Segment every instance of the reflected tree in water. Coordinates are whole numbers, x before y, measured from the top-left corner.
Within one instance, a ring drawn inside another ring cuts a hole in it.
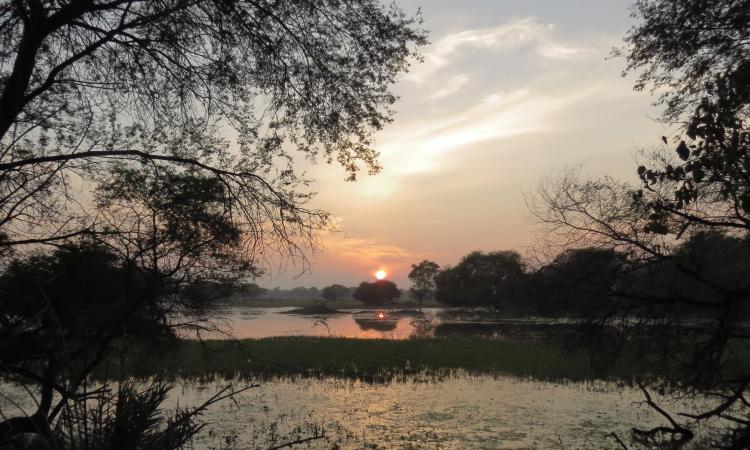
[[[364,318],[358,317],[353,319],[358,326],[361,331],[367,331],[390,332],[396,330],[397,326],[397,320],[391,319],[380,319],[376,317],[370,318]]]

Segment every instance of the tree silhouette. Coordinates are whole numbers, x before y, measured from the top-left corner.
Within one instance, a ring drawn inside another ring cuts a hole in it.
[[[387,280],[378,280],[374,282],[362,282],[357,288],[353,294],[354,298],[361,301],[367,305],[371,305],[375,306],[388,304],[392,305],[402,295],[394,282]]]
[[[121,419],[141,408],[149,410],[148,414],[157,414],[157,407],[164,397],[151,395],[163,391],[166,384],[158,382],[140,394],[131,388],[112,396],[104,389],[87,391],[86,383],[91,371],[106,359],[126,349],[130,352],[163,350],[176,339],[180,323],[169,318],[173,311],[201,313],[207,298],[181,291],[179,284],[164,282],[165,274],[145,270],[130,262],[124,262],[108,249],[95,243],[58,249],[52,254],[37,255],[28,259],[12,261],[0,276],[0,326],[3,333],[0,342],[0,377],[6,380],[37,385],[40,389],[37,411],[27,417],[10,417],[0,422],[0,443],[14,442],[16,436],[26,433],[36,434],[51,445],[62,448],[68,438],[52,425],[57,424],[71,432],[81,432],[69,420],[82,418],[71,414],[90,403],[102,402],[111,406],[121,397],[128,400],[116,408]],[[179,413],[183,423],[177,428],[168,427],[172,438],[187,438],[199,430],[200,426],[193,422],[193,412],[186,416]],[[132,439],[147,438],[139,434],[147,430],[133,430]],[[205,329],[210,323],[192,323]],[[149,403],[149,398],[160,401],[155,404]],[[107,413],[103,420],[114,418]],[[158,441],[158,433],[151,437]],[[220,395],[233,393],[225,390]],[[81,442],[69,442],[74,446]]]
[[[104,237],[127,231],[132,241],[132,221],[149,219],[143,210],[163,205],[140,202],[142,196],[131,196],[121,209],[111,203],[83,204],[70,193],[81,190],[97,199],[100,185],[141,178],[150,185],[165,177],[180,177],[185,181],[158,193],[172,200],[207,194],[222,199],[224,217],[238,228],[248,263],[271,248],[284,255],[303,256],[302,248],[311,244],[310,234],[327,224],[325,212],[306,209],[308,181],[296,176],[291,151],[341,164],[352,180],[361,166],[375,173],[379,169],[370,134],[390,121],[393,95],[388,91],[397,74],[407,69],[414,47],[425,42],[424,33],[416,28],[418,19],[406,18],[397,8],[385,8],[375,0],[333,2],[256,0],[243,2],[168,0],[151,2],[70,0],[59,2],[14,2],[0,8],[0,171],[0,246],[55,242],[86,234]]]
[[[585,180],[574,170],[542,183],[530,209],[547,229],[547,241],[560,248],[585,245],[620,253],[646,282],[626,283],[614,295],[613,308],[588,322],[589,338],[583,341],[594,345],[603,335],[617,333],[621,338],[604,340],[614,345],[596,351],[617,352],[619,347],[637,342],[663,357],[659,363],[676,365],[680,375],[667,377],[659,387],[673,393],[670,387],[721,399],[719,407],[683,413],[679,421],[652,401],[645,384],[641,386],[648,403],[668,421],[668,426],[633,431],[634,442],[654,448],[678,448],[694,437],[693,428],[720,417],[734,424],[710,442],[697,442],[698,447],[743,448],[750,446],[749,408],[746,399],[750,376],[746,368],[728,378],[724,370],[735,362],[735,346],[746,346],[748,337],[741,323],[750,302],[750,279],[746,276],[750,258],[750,139],[747,127],[750,98],[750,37],[748,1],[720,0],[706,2],[654,0],[639,0],[634,9],[638,22],[626,37],[627,46],[619,52],[627,57],[630,72],[641,72],[635,89],[655,88],[664,93],[658,100],[666,105],[663,120],[681,124],[681,133],[670,140],[664,136],[663,143],[673,149],[654,152],[637,170],[641,185],[634,186],[608,178]],[[686,310],[703,318],[698,327],[686,326],[682,318]]]
[[[349,288],[339,284],[333,284],[322,289],[321,296],[324,300],[329,301],[336,301],[345,298],[350,292]]]
[[[48,366],[51,374],[33,372],[23,365],[3,366],[1,376],[37,384],[46,400],[52,390],[64,404],[81,400],[77,388],[91,366],[67,354],[62,360],[50,335],[63,336],[80,320],[90,321],[87,334],[108,323],[112,338],[84,335],[92,347],[77,355],[95,363],[125,329],[107,320],[107,307],[125,324],[146,312],[169,323],[175,317],[188,317],[182,325],[191,330],[205,326],[198,308],[210,283],[237,283],[257,275],[268,260],[295,258],[307,269],[306,252],[317,245],[318,232],[331,226],[326,212],[308,208],[309,182],[294,170],[295,155],[340,164],[352,181],[359,170],[379,171],[371,136],[391,120],[394,96],[389,90],[397,75],[405,71],[426,37],[416,19],[374,0],[313,1],[125,0],[26,1],[3,3],[0,12],[0,248],[6,280],[37,279],[39,288],[24,294],[6,282],[0,321],[0,343],[7,361],[33,359],[35,371]],[[113,281],[109,286],[92,285],[93,298],[74,285],[42,277],[50,266],[62,271],[76,260],[71,255],[102,260],[98,268],[92,261],[89,276]],[[52,448],[59,448],[52,436],[58,409],[45,400],[33,415],[35,432]],[[39,328],[42,317],[58,329],[47,329],[38,337],[50,351],[44,357],[17,344],[18,332]],[[24,309],[23,301],[41,307],[54,298],[69,322],[49,321],[50,309]],[[78,317],[73,312],[79,294],[93,303]],[[40,250],[40,243],[65,250],[40,257],[27,255]],[[138,281],[129,287],[119,281],[124,270]],[[0,424],[2,440],[14,432],[7,421]]]
[[[515,251],[473,252],[465,256],[455,267],[448,267],[439,272],[435,278],[436,288],[435,296],[438,301],[451,305],[471,306],[484,305],[490,305],[499,308],[513,304],[517,299],[525,274],[525,268],[520,255]]]
[[[531,291],[537,304],[537,313],[556,316],[565,315],[588,317],[613,308],[612,304],[625,283],[633,281],[634,275],[624,256],[613,250],[590,247],[591,248],[569,249],[556,256],[553,261],[539,269],[533,276],[530,283]]]
[[[435,283],[434,279],[439,271],[439,265],[431,261],[424,260],[418,264],[413,265],[408,277],[412,282],[413,285],[410,289],[411,294],[418,300],[420,310],[421,310],[424,299],[431,295],[435,288]]]
[[[750,69],[747,64],[750,44],[747,40],[750,12],[746,0],[716,0],[701,2],[686,0],[637,0],[633,8],[634,16],[638,21],[625,36],[626,47],[614,50],[615,56],[625,56],[628,65],[625,74],[638,73],[635,90],[651,89],[655,92],[659,92],[658,103],[665,106],[664,119],[674,121],[691,114],[708,95],[718,94],[720,84],[730,80],[742,84]],[[747,92],[735,91],[739,95],[746,101]]]

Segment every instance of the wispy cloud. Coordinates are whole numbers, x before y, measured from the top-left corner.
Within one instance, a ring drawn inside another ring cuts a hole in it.
[[[424,81],[441,68],[449,64],[453,56],[464,47],[503,49],[515,48],[531,41],[538,35],[544,26],[540,24],[535,19],[527,18],[509,22],[490,29],[468,30],[446,35],[424,53],[424,62],[406,78],[418,83]]]
[[[407,79],[417,83],[426,82],[443,68],[449,65],[453,59],[460,55],[463,50],[472,49],[482,49],[496,51],[505,51],[517,49],[527,45],[537,48],[535,53],[545,58],[558,59],[567,59],[587,53],[587,49],[563,42],[556,35],[556,25],[548,23],[543,23],[535,18],[521,18],[509,21],[492,28],[470,30],[466,30],[446,35],[438,41],[424,53],[424,62],[408,75]]]
[[[438,100],[451,95],[457,92],[469,81],[469,77],[465,74],[462,73],[452,78],[445,83],[443,85],[440,89],[435,90],[432,94],[429,95],[430,100]]]
[[[335,254],[338,260],[349,266],[359,267],[365,269],[375,269],[383,265],[399,265],[414,259],[414,255],[405,249],[395,245],[386,244],[374,239],[349,238],[342,234],[334,234],[325,238],[323,245],[323,251],[327,253]]]
[[[498,92],[488,95],[476,104],[453,115],[421,127],[415,124],[402,124],[403,129],[410,132],[402,132],[390,139],[384,140],[380,146],[386,168],[391,167],[390,175],[403,175],[411,173],[428,171],[440,163],[439,156],[443,153],[484,141],[496,140],[527,133],[543,132],[554,127],[554,121],[550,117],[555,113],[573,104],[596,95],[604,88],[593,86],[575,92],[555,93],[535,92],[529,89],[521,89],[510,92]]]
[[[592,50],[580,47],[569,46],[558,43],[548,43],[540,46],[537,51],[540,55],[546,58],[558,60],[571,60],[592,53]]]

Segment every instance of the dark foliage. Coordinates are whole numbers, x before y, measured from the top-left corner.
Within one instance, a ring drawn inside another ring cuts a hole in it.
[[[113,393],[109,385],[87,394],[84,398],[68,404],[62,411],[53,431],[55,449],[80,449],[105,450],[114,449],[175,450],[190,447],[192,438],[205,426],[198,421],[205,408],[238,393],[228,388],[222,389],[203,404],[193,408],[178,408],[172,413],[165,413],[162,408],[165,401],[174,385],[161,380],[157,380],[144,388],[137,388],[132,382],[121,383]]]
[[[489,253],[473,252],[466,256],[455,267],[446,267],[435,276],[435,282],[436,286],[435,297],[440,302],[456,306],[470,306],[489,305],[501,310],[504,306],[517,305],[521,297],[525,275],[525,267],[520,255],[513,251],[498,251]]]
[[[330,226],[326,212],[306,208],[309,181],[294,172],[295,155],[339,163],[351,180],[362,167],[374,173],[380,170],[370,136],[390,121],[395,97],[389,90],[397,75],[407,69],[426,37],[415,19],[375,0],[273,1],[100,0],[28,1],[0,4],[0,256],[4,257],[0,280],[0,377],[36,385],[41,392],[38,411],[30,417],[13,417],[0,423],[0,441],[11,439],[25,426],[54,448],[63,448],[53,432],[65,409],[81,401],[81,387],[91,369],[120,345],[164,342],[175,336],[175,325],[196,331],[213,326],[201,307],[258,274],[270,260],[298,259],[306,266],[305,253],[316,246],[317,233]],[[160,395],[137,395],[146,414],[131,419],[151,424]],[[152,443],[132,443],[140,448],[181,447],[185,441],[149,439]],[[134,397],[125,391],[110,399],[98,398],[108,404],[129,407]],[[60,248],[42,255],[40,244]],[[194,428],[187,427],[177,434],[189,436]],[[147,434],[134,429],[133,440]]]
[[[194,194],[214,196],[223,206],[222,219],[236,227],[246,263],[253,264],[270,249],[284,256],[303,256],[303,249],[314,244],[314,232],[329,225],[325,212],[306,209],[308,181],[293,171],[294,153],[341,164],[352,180],[361,166],[375,173],[379,168],[370,135],[392,120],[389,106],[397,99],[388,89],[415,56],[414,47],[426,42],[416,18],[408,18],[396,6],[386,7],[374,0],[296,1],[253,0],[244,2],[167,0],[151,1],[10,1],[0,8],[0,234],[2,248],[37,242],[53,242],[84,234],[106,236],[131,229],[131,222],[143,218],[139,201],[129,210],[105,201],[92,210],[71,195],[78,190],[95,197],[102,182],[115,190],[119,179],[127,183],[142,179],[158,190],[159,200],[144,206],[152,210],[183,203]],[[159,187],[161,177],[171,178]]]
[[[439,265],[434,262],[428,260],[424,260],[419,263],[413,265],[408,276],[413,285],[410,289],[410,293],[412,297],[418,300],[420,309],[422,306],[423,300],[432,295],[435,289],[435,278],[440,269]]]
[[[677,119],[685,112],[690,113],[705,97],[706,92],[715,93],[722,82],[738,82],[747,77],[750,57],[750,44],[748,40],[750,17],[750,2],[743,0],[637,0],[633,8],[633,16],[639,21],[625,36],[626,47],[614,51],[616,55],[625,55],[628,63],[626,73],[640,72],[635,87],[639,90],[650,88],[663,90],[660,99],[667,107],[665,119]],[[737,85],[741,91],[735,91],[736,100],[747,102],[749,92]]]
[[[353,295],[354,298],[361,301],[367,305],[381,305],[392,304],[401,297],[401,293],[394,282],[387,280],[379,280],[374,282],[363,282],[358,286]]]
[[[596,248],[569,249],[559,255],[549,264],[544,266],[534,273],[529,284],[529,292],[537,303],[536,312],[544,315],[561,316],[569,315],[583,317],[597,314],[604,310],[612,309],[617,299],[617,294],[634,278],[624,256],[613,250]]]
[[[84,392],[90,372],[106,358],[118,353],[120,348],[147,348],[152,352],[166,349],[175,340],[178,327],[187,325],[171,319],[177,316],[194,317],[202,313],[206,298],[190,295],[193,291],[180,284],[169,283],[165,274],[145,270],[130,262],[124,262],[108,249],[96,244],[87,244],[62,248],[52,253],[11,261],[0,276],[0,377],[20,383],[39,386],[41,391],[37,410],[32,416],[12,418],[0,423],[0,442],[12,441],[18,433],[35,433],[53,442],[61,437],[55,427],[67,426],[60,421],[73,419],[69,416],[71,408],[86,409],[85,400],[104,394],[101,390],[92,393]],[[124,396],[134,401],[144,400],[127,389],[106,401],[111,402]]]
[[[350,290],[349,288],[339,284],[333,284],[322,289],[320,294],[323,299],[327,301],[335,301],[343,299],[350,295]]]
[[[750,100],[750,3],[745,0],[639,0],[634,9],[638,22],[625,38],[628,46],[621,50],[628,60],[630,72],[641,72],[635,89],[654,87],[665,93],[659,98],[666,106],[664,120],[681,123],[681,132],[673,138],[673,151],[657,151],[637,170],[641,183],[636,187],[607,178],[591,181],[579,180],[577,172],[568,172],[558,179],[541,183],[538,198],[543,206],[530,205],[534,214],[547,228],[547,243],[563,248],[589,246],[620,253],[631,275],[607,296],[612,307],[600,312],[583,326],[581,343],[600,352],[617,353],[624,344],[637,340],[664,355],[660,363],[680,367],[681,377],[665,378],[657,388],[666,393],[686,392],[716,400],[713,406],[696,406],[696,412],[682,412],[678,419],[653,401],[646,386],[642,386],[648,404],[666,419],[665,426],[632,432],[633,443],[651,448],[681,448],[689,443],[701,447],[745,449],[750,438],[750,411],[747,399],[750,376],[746,369],[727,378],[722,370],[735,356],[736,346],[747,346],[749,335],[744,325],[750,300],[750,240],[750,148],[747,129]],[[725,431],[697,443],[695,430],[717,418],[727,421]],[[670,138],[663,137],[664,146],[670,145]]]

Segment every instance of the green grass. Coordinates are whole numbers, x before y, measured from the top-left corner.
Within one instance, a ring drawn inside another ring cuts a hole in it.
[[[331,376],[362,379],[376,381],[417,374],[440,375],[459,369],[478,374],[500,374],[547,379],[563,379],[632,378],[637,372],[627,364],[617,365],[609,376],[593,371],[586,355],[564,353],[559,343],[554,341],[530,340],[519,341],[470,338],[391,340],[373,340],[338,338],[296,337],[278,337],[253,340],[231,341],[181,341],[171,355],[145,359],[130,357],[125,364],[110,364],[109,372],[100,371],[97,376],[147,376],[165,372],[182,377],[235,376],[265,378],[280,376]]]

